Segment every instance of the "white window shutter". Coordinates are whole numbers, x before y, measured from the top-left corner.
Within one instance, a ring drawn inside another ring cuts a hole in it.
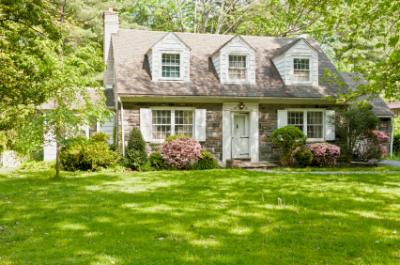
[[[148,142],[152,140],[152,114],[151,109],[147,108],[140,108],[140,129],[142,134],[145,141]]]
[[[325,113],[325,140],[330,141],[336,140],[335,139],[335,123],[336,125],[335,116],[335,111],[333,110],[326,110]]]
[[[287,124],[288,117],[287,112],[287,110],[278,110],[277,125],[278,128],[281,128],[286,126]]]
[[[57,144],[54,136],[53,131],[48,129],[49,130],[45,131],[44,137],[43,156],[44,154],[43,159],[45,161],[51,161],[56,159]]]
[[[197,141],[206,141],[206,109],[196,109],[195,112],[195,121],[194,126],[195,124],[194,136]]]

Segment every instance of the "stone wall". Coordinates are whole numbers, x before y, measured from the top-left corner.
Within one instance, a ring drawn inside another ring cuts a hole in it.
[[[279,161],[279,150],[275,147],[273,147],[269,139],[273,131],[277,129],[277,112],[279,109],[292,108],[323,108],[330,109],[329,107],[318,105],[289,105],[281,106],[283,105],[264,104],[260,104],[259,107],[259,155],[260,161]]]
[[[207,110],[206,129],[206,141],[201,143],[204,148],[209,151],[214,155],[216,159],[221,160],[222,158],[222,104],[186,103],[187,104],[155,103],[128,103],[124,102],[124,133],[125,143],[126,145],[129,138],[129,134],[131,130],[135,127],[140,127],[140,108],[143,108],[155,106],[184,107],[192,107],[205,109]],[[158,149],[160,145],[154,144],[149,144],[149,149]],[[119,121],[119,127],[121,124]]]

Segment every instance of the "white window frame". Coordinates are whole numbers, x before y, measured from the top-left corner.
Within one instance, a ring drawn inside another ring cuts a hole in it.
[[[192,129],[192,137],[194,137],[195,125],[195,108],[193,107],[151,107],[151,113],[153,116],[153,111],[156,110],[171,111],[171,135],[175,135],[175,111],[178,110],[192,111],[192,122],[193,120]],[[165,139],[154,139],[153,137],[153,133],[151,133],[151,142],[154,143],[164,143],[165,141]],[[153,127],[153,121],[151,117],[151,127]]]
[[[313,83],[312,82],[312,60],[311,56],[305,55],[296,55],[291,57],[291,72],[292,78],[294,83],[305,84]],[[308,59],[309,61],[309,79],[307,80],[300,80],[296,79],[294,72],[294,60],[297,59]]]
[[[160,76],[160,80],[165,81],[182,81],[183,79],[183,72],[182,74],[183,66],[182,68],[183,62],[183,53],[182,51],[172,50],[164,50],[160,52]],[[164,54],[172,54],[179,55],[179,77],[163,77],[162,73],[163,65],[162,58]]]
[[[325,132],[326,124],[325,113],[326,109],[316,108],[305,109],[303,108],[293,108],[291,109],[287,109],[287,112],[303,112],[303,132],[307,139],[307,142],[315,142],[324,141],[325,139]],[[307,129],[308,124],[307,115],[308,112],[321,112],[322,114],[322,138],[309,138],[307,137],[308,131],[308,127]],[[291,125],[289,123],[289,113],[287,116],[287,125]]]
[[[229,82],[238,83],[247,83],[249,80],[249,54],[243,53],[231,53],[227,55],[227,78]],[[245,75],[245,79],[231,79],[229,73],[229,57],[232,56],[244,56],[245,58],[246,67],[245,69],[246,73]]]

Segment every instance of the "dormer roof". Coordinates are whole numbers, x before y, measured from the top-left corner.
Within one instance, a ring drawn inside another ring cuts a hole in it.
[[[274,56],[272,57],[276,57],[284,54],[288,51],[298,43],[301,41],[302,41],[306,44],[312,49],[317,52],[319,51],[313,46],[304,38],[298,38],[296,39],[295,39],[291,42],[289,44],[285,45],[278,49],[274,52]]]
[[[234,36],[223,44],[223,45],[216,50],[211,56],[214,56],[216,54],[222,49],[230,43],[234,41],[236,39],[238,39],[244,43],[247,47],[255,52],[256,51],[255,48],[250,45],[243,37],[239,35],[236,35]]]
[[[169,37],[172,36],[178,41],[182,44],[188,49],[191,50],[191,47],[186,44],[175,32],[163,32],[166,34],[163,36],[158,40],[150,47],[148,51],[152,50],[156,45],[162,42]]]
[[[229,35],[186,33],[174,33],[181,41],[191,48],[190,57],[190,82],[175,82],[161,83],[153,82],[146,68],[145,54],[156,43],[165,37],[168,32],[120,29],[112,38],[113,46],[114,65],[116,88],[116,93],[122,95],[149,96],[200,96],[223,97],[256,97],[307,98],[336,97],[339,91],[339,84],[335,83],[334,78],[328,79],[324,78],[326,70],[330,71],[334,77],[339,75],[331,60],[324,53],[316,42],[311,39],[306,40],[318,53],[318,66],[319,82],[317,86],[300,85],[292,86],[284,84],[278,71],[272,62],[275,52],[297,40],[292,38],[285,38],[254,36],[239,36],[255,50],[256,66],[256,85],[236,84],[221,84],[213,69],[213,65],[210,58],[216,51],[228,43],[235,36]]]

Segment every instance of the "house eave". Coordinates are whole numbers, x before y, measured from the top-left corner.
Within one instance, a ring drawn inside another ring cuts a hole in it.
[[[216,103],[237,102],[241,101],[248,102],[253,102],[269,104],[313,104],[336,105],[345,105],[347,104],[337,102],[331,98],[293,98],[271,97],[236,97],[214,96],[166,96],[143,95],[127,94],[119,94],[119,96],[123,102],[149,102],[172,103],[170,102],[179,103],[185,103],[189,102],[194,103]]]

